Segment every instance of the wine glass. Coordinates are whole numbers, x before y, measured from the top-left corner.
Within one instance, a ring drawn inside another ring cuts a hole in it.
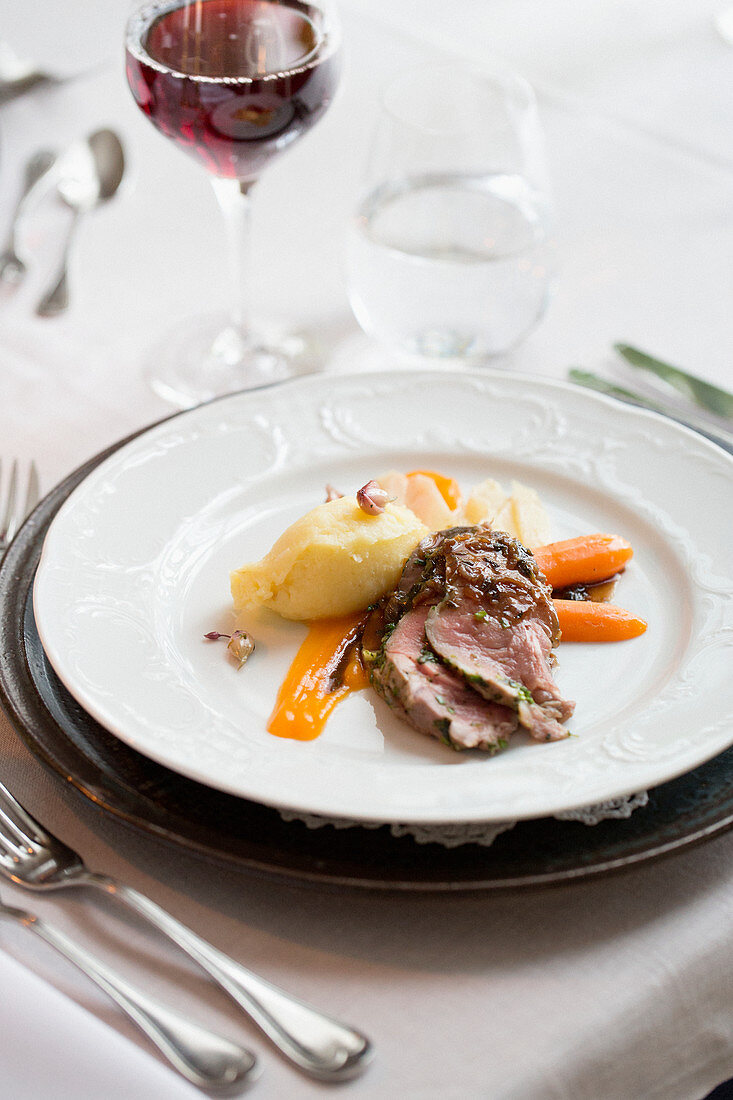
[[[394,349],[412,356],[479,359],[509,352],[529,331],[544,313],[551,279],[550,198],[539,122],[532,88],[523,79],[496,61],[480,66],[444,64],[424,65],[398,75],[385,90],[368,160],[362,196],[348,238],[347,265],[351,305],[363,330]]]
[[[251,190],[268,164],[315,124],[332,101],[339,75],[339,32],[332,0],[159,0],[136,6],[127,24],[125,71],[135,101],[154,126],[208,170],[228,231],[232,299],[229,320],[198,318],[191,327],[181,328],[167,338],[148,379],[161,396],[185,408],[222,393],[266,385],[298,373],[298,357],[303,347],[296,337],[267,340],[253,328],[247,315]]]

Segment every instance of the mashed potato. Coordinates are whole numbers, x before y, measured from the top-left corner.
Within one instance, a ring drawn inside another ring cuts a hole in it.
[[[429,530],[408,507],[389,503],[382,514],[370,516],[361,510],[353,496],[340,498],[318,506],[290,526],[261,561],[246,565],[231,574],[231,589],[236,611],[245,611],[264,606],[288,619],[307,620],[344,615],[367,607],[396,585],[406,558]]]

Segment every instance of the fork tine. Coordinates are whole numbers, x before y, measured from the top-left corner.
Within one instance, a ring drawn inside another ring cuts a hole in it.
[[[38,502],[40,495],[40,483],[38,471],[35,461],[32,461],[30,466],[23,518],[29,514],[35,507]]]
[[[17,460],[13,461],[7,493],[7,501],[0,531],[0,539],[4,542],[10,542],[14,534],[16,524],[15,507],[15,503],[17,487]]]
[[[34,855],[36,851],[35,847],[28,843],[23,833],[0,806],[0,864],[5,856],[10,856],[14,861],[30,855]]]
[[[23,505],[18,498],[18,462],[16,458],[12,465],[7,489],[4,513],[0,527],[0,553],[4,552],[23,521],[38,502],[40,495],[40,484],[38,470],[34,460],[30,463],[27,486]],[[0,475],[2,468],[0,464]]]
[[[0,782],[0,819],[6,823],[24,847],[29,848],[36,844],[47,846],[52,839],[33,818],[31,818],[4,785]],[[0,836],[4,835],[1,827],[0,827]]]

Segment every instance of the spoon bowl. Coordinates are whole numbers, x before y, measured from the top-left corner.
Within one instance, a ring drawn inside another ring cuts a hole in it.
[[[125,169],[124,149],[117,133],[108,129],[101,129],[91,134],[86,140],[76,143],[60,158],[57,168],[56,192],[58,197],[73,213],[65,241],[60,264],[52,285],[37,306],[37,315],[44,317],[54,316],[68,308],[68,260],[79,218],[113,197],[119,188]]]
[[[63,158],[56,187],[59,197],[73,209],[78,208],[85,212],[110,199],[119,188],[125,169],[124,150],[118,137],[112,130],[102,129],[93,133],[84,141],[70,149],[68,160]]]

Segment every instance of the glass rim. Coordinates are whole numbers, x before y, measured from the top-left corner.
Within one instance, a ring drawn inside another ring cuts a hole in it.
[[[341,32],[338,20],[334,15],[334,6],[330,1],[322,6],[318,0],[314,1],[324,19],[324,25],[317,44],[295,64],[288,69],[272,70],[253,76],[212,76],[187,73],[159,62],[149,54],[144,44],[145,33],[139,33],[142,22],[144,32],[149,30],[156,18],[183,6],[180,0],[148,0],[147,3],[135,3],[128,17],[125,28],[125,49],[139,61],[162,73],[201,84],[247,86],[276,80],[284,76],[294,76],[311,68],[336,52],[341,46]]]
[[[448,128],[444,126],[431,126],[426,122],[411,118],[393,101],[399,90],[422,75],[434,77],[439,73],[444,72],[454,81],[461,78],[469,78],[480,84],[487,84],[493,79],[504,86],[507,96],[517,103],[521,110],[530,113],[536,111],[537,99],[533,86],[527,79],[499,58],[492,58],[485,63],[464,60],[456,56],[456,65],[445,61],[435,66],[426,61],[414,65],[388,82],[381,92],[380,103],[384,112],[401,124],[426,134],[445,134]]]

